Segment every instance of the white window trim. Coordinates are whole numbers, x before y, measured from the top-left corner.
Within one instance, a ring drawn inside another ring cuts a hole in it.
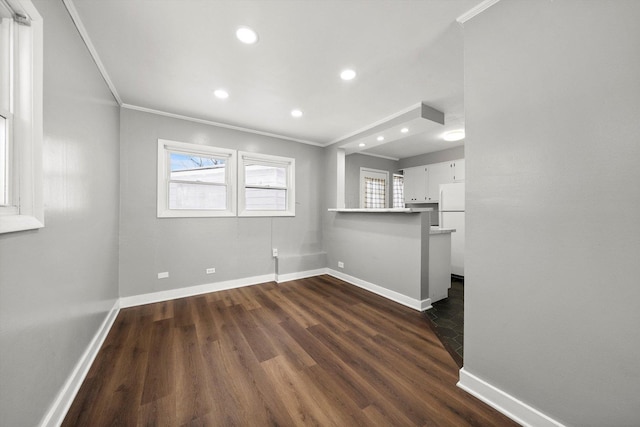
[[[360,167],[359,193],[360,204],[360,208],[363,209],[365,208],[365,178],[368,172],[371,173],[383,175],[385,176],[385,195],[384,208],[388,208],[389,204],[389,191],[390,187],[389,178],[389,171],[375,169],[364,167]]]
[[[291,158],[240,151],[238,155],[238,216],[243,217],[282,217],[295,216],[295,159]],[[285,166],[287,169],[287,209],[282,211],[266,210],[246,210],[245,201],[245,161],[251,161],[278,166]]]
[[[398,174],[394,173],[392,176],[391,180],[392,192],[391,196],[392,200],[392,208],[403,208],[405,207],[404,196],[404,177],[402,174]],[[403,181],[403,188],[402,193],[399,198],[401,201],[401,206],[396,207],[395,205],[395,201],[397,194],[396,195],[395,183],[395,179],[396,177],[401,178]]]
[[[236,151],[228,149],[213,147],[205,145],[180,142],[162,139],[158,139],[157,180],[157,218],[164,218],[212,217],[228,217],[236,215]],[[180,209],[169,209],[169,203],[168,186],[170,175],[170,151],[179,151],[196,154],[209,156],[226,157],[228,160],[225,166],[225,170],[227,186],[227,210],[202,210]]]
[[[44,214],[42,190],[43,94],[43,20],[30,0],[17,0],[19,4],[31,19],[30,27],[15,24],[18,38],[14,46],[19,73],[14,74],[13,92],[12,155],[10,168],[13,179],[10,190],[12,206],[0,208],[0,233],[5,233],[44,228]]]

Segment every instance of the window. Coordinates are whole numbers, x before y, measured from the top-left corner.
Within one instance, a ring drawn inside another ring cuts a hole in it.
[[[9,152],[9,146],[8,142],[11,138],[9,134],[9,123],[7,119],[8,114],[0,112],[0,207],[6,208],[6,207],[11,206],[10,197],[9,178],[10,174],[9,170],[10,164],[8,160],[11,156]]]
[[[403,175],[395,174],[393,176],[393,208],[405,208],[404,195],[404,179]]]
[[[295,159],[289,158],[243,152],[239,152],[239,169],[238,190],[239,216],[295,216]]]
[[[157,212],[158,217],[201,217],[234,216],[236,200],[235,193],[235,166],[236,160],[235,151],[221,148],[163,140],[158,140],[158,179]]]
[[[386,208],[388,207],[387,196],[387,185],[389,172],[361,167],[360,170],[360,208],[371,209]]]
[[[0,1],[0,233],[4,233],[41,228],[44,224],[44,212],[42,198],[42,79],[43,55],[42,19],[30,0],[16,0],[9,2]]]

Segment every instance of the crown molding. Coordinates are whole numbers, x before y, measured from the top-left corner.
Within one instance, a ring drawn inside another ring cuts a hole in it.
[[[144,107],[128,104],[121,104],[122,108],[149,113],[162,116],[209,125],[229,129],[275,138],[321,147],[325,147],[327,145],[311,141],[295,138],[283,135],[266,132],[254,129],[217,122],[209,120],[196,118]]]
[[[465,23],[479,14],[483,12],[487,9],[500,1],[501,0],[484,0],[479,4],[465,13],[459,16],[456,20],[460,25]]]
[[[110,90],[118,105],[122,106],[123,102],[116,89],[116,88],[107,72],[106,68],[102,62],[84,26],[76,8],[72,0],[62,0],[71,18],[83,41],[90,53],[98,69]]]

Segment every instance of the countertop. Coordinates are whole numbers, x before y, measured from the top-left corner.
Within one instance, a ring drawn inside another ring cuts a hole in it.
[[[440,234],[442,234],[451,233],[456,231],[456,229],[446,228],[441,228],[438,226],[431,226],[429,235]]]

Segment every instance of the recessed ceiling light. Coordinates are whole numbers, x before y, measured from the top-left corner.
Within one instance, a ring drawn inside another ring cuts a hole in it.
[[[379,136],[375,139],[377,139],[377,141],[383,141],[385,139],[384,136]]]
[[[291,111],[291,115],[294,117],[298,118],[302,116],[303,115],[302,111],[298,109],[295,109]]]
[[[236,33],[236,37],[242,42],[246,44],[252,44],[256,43],[258,39],[258,35],[254,30],[246,26],[242,26],[237,29]]]
[[[406,133],[410,130],[407,128],[402,128],[401,131],[401,133]]]
[[[360,142],[359,147],[364,147],[367,145],[365,143],[361,143]]]
[[[214,91],[214,95],[218,98],[221,99],[225,99],[229,97],[229,93],[226,90],[222,89],[218,89]]]
[[[350,69],[346,69],[342,71],[340,75],[341,79],[346,80],[346,81],[354,79],[356,77],[356,73],[354,70]]]
[[[443,139],[450,142],[457,141],[461,140],[465,138],[465,133],[464,129],[457,129],[459,130],[454,130],[447,132],[443,135]]]

